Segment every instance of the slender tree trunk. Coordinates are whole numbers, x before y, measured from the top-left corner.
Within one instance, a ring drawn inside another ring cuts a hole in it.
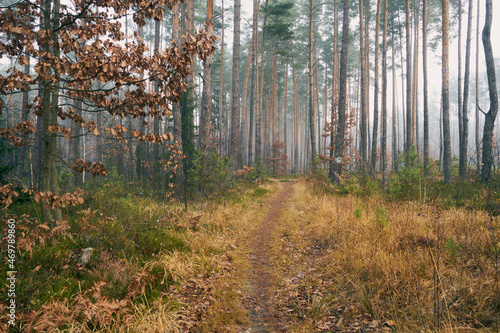
[[[293,54],[292,56],[292,69],[293,91],[293,148],[294,146],[293,172],[296,173],[298,172],[299,164],[298,135],[298,112],[297,97],[298,99],[297,90],[296,69]],[[290,51],[293,52],[293,50]]]
[[[248,80],[252,63],[251,62],[253,53],[254,43],[255,43],[253,33],[249,49],[248,56],[247,64],[245,74],[243,88],[243,94],[241,112],[241,143],[240,152],[242,160],[242,165],[248,165],[248,150],[249,132],[249,128],[247,122],[247,114],[246,110],[247,100],[247,92]]]
[[[367,170],[369,171],[370,166],[369,161],[371,154],[371,137],[370,128],[371,124],[370,115],[370,92],[371,78],[370,45],[370,16],[371,10],[364,10],[365,14],[365,26],[364,30],[365,32],[364,42],[365,56],[365,69],[366,67],[365,76],[365,105],[366,109],[367,129]],[[363,0],[365,1],[365,9],[368,7],[369,3],[367,3],[367,0]]]
[[[252,60],[251,94],[250,103],[250,115],[249,138],[248,152],[249,158],[249,166],[253,165],[253,154],[255,134],[254,131],[254,115],[256,112],[256,104],[259,98],[258,91],[258,24],[258,16],[260,1],[258,0],[253,0],[253,26],[252,33],[254,41],[253,45]]]
[[[173,132],[175,141],[178,145],[178,148],[181,152],[183,148],[182,141],[182,127],[181,112],[179,103],[173,103],[172,109],[174,124]],[[174,2],[172,10],[172,38],[176,43],[176,45],[179,45],[179,2]],[[177,186],[180,186],[184,178],[184,170],[181,166],[178,170],[176,177],[176,182]]]
[[[379,128],[378,124],[379,118],[378,112],[379,108],[379,50],[380,20],[380,16],[381,0],[377,0],[376,20],[375,37],[375,61],[374,84],[374,108],[373,123],[372,140],[371,163],[371,173],[374,179],[376,171],[377,155],[377,148],[378,132]]]
[[[234,21],[233,44],[233,60],[232,65],[233,69],[232,88],[231,96],[232,100],[232,121],[231,128],[232,135],[231,139],[232,147],[232,155],[234,166],[237,170],[241,165],[240,146],[240,86],[239,82],[240,68],[240,22],[241,0],[235,0],[234,5]]]
[[[477,19],[476,28],[476,67],[475,98],[475,102],[476,106],[475,111],[475,133],[476,155],[476,165],[477,171],[479,174],[480,170],[481,164],[481,153],[480,155],[481,148],[480,135],[479,128],[480,130],[479,121],[479,110],[480,112],[479,105],[479,35],[480,27],[479,23],[480,13],[480,4],[479,0],[477,2],[477,10],[476,21]]]
[[[395,58],[395,46],[394,41],[395,43],[394,32],[394,24],[392,24],[391,40],[392,42],[391,49],[392,47],[392,93],[393,91],[392,98],[392,169],[397,172],[398,168],[397,162],[398,150],[398,138],[399,134],[397,129],[398,123],[396,122],[397,118],[396,99],[397,90]]]
[[[385,190],[387,187],[387,121],[387,80],[387,33],[388,5],[388,0],[384,0],[384,19],[383,38],[382,61],[382,113],[381,120],[382,118],[381,151],[381,162],[382,182],[382,186]]]
[[[463,127],[462,94],[462,49],[461,51],[462,45],[461,41],[462,37],[462,1],[459,1],[458,4],[458,52],[458,78],[457,95],[458,117],[459,139],[459,176],[463,178],[464,177],[463,170],[461,170],[462,163],[462,159],[465,157],[462,155],[464,142],[463,137]]]
[[[284,101],[284,107],[283,105],[284,112],[283,110],[284,118],[283,120],[284,124],[284,138],[285,146],[284,153],[288,155],[288,146],[287,119],[287,110],[288,84],[288,78],[289,64],[287,60],[285,67],[285,80]]]
[[[427,177],[429,174],[429,118],[428,95],[428,82],[427,59],[427,43],[428,9],[428,0],[423,0],[423,24],[422,28],[423,40],[423,46],[422,50],[423,54],[423,81],[424,113],[424,171]]]
[[[224,153],[224,142],[225,138],[224,123],[227,121],[223,103],[223,95],[224,73],[224,29],[225,31],[224,24],[224,0],[221,0],[221,23],[222,27],[221,32],[221,47],[220,70],[219,95],[219,101],[220,133],[220,146],[219,150],[221,155],[225,154]]]
[[[443,107],[443,160],[444,180],[446,184],[452,180],[451,157],[450,123],[449,114],[449,0],[442,0],[442,85]]]
[[[313,20],[314,0],[310,0],[309,7],[310,10],[309,15],[309,53],[308,57],[309,61],[309,103],[308,107],[309,113],[309,117],[311,152],[312,156],[311,157],[313,170],[316,169],[316,163],[315,161],[317,153],[316,148],[316,139],[315,120],[314,95],[314,58],[313,51],[314,53],[313,26]]]
[[[348,56],[349,34],[349,1],[345,1],[343,9],[343,19],[342,40],[342,44],[340,66],[340,75],[339,98],[339,106],[337,130],[335,145],[335,158],[333,172],[334,176],[333,181],[339,182],[342,168],[342,160],[344,148],[344,135],[347,98],[346,94],[347,86],[347,62]]]
[[[264,12],[264,16],[262,30],[261,55],[260,56],[261,61],[260,68],[260,82],[258,82],[258,100],[256,126],[256,158],[257,164],[259,167],[262,162],[262,114],[264,97],[263,94],[263,85],[264,71],[263,73],[264,65],[264,49],[265,35],[265,31],[267,16],[266,10],[268,4],[268,0],[266,0],[265,5]],[[259,80],[259,77],[256,79]],[[258,58],[257,61],[258,64]]]
[[[411,70],[412,68],[411,57],[410,22],[410,7],[409,0],[406,0],[406,70],[406,76],[407,80],[406,91],[406,140],[405,153],[408,154],[411,148],[414,144],[412,140],[413,137],[411,129],[413,128],[412,121],[412,116],[411,112],[412,108],[412,79]]]
[[[419,122],[418,111],[418,90],[419,86],[418,81],[418,59],[419,37],[419,1],[418,1],[414,10],[415,15],[414,22],[414,48],[413,53],[414,57],[413,62],[413,73],[412,106],[412,141],[415,145],[416,151],[418,155],[419,152],[419,127],[418,120]]]
[[[160,27],[161,21],[155,19],[154,26],[154,53],[159,55],[160,49]],[[159,143],[153,143],[153,159],[155,175],[159,174],[160,170],[160,166],[159,162],[160,154]],[[158,114],[154,116],[153,124],[153,128],[154,134],[160,134],[160,122],[159,115],[160,111],[156,107],[155,110]],[[154,92],[159,93],[159,84],[158,79],[155,78],[154,83]]]
[[[462,118],[461,122],[462,122],[463,133],[462,137],[463,143],[461,147],[459,163],[459,176],[465,178],[467,173],[468,155],[468,138],[469,134],[468,121],[469,92],[470,70],[471,43],[472,27],[472,22],[473,0],[469,0],[468,17],[467,27],[466,48],[465,68],[464,79],[464,92],[463,97]]]
[[[204,77],[202,99],[200,123],[200,145],[201,151],[207,163],[208,158],[211,151],[210,136],[212,108],[212,53],[206,57],[204,64]],[[208,34],[213,35],[213,21],[214,5],[213,0],[207,0],[207,20]]]
[[[335,142],[334,127],[334,118],[336,111],[338,107],[337,99],[338,95],[337,87],[338,77],[337,73],[338,65],[338,16],[337,1],[334,1],[334,25],[333,52],[332,75],[332,94],[331,101],[332,105],[330,119],[330,152],[329,175],[329,179],[334,179],[334,146]]]
[[[493,6],[492,0],[486,0],[485,24],[482,33],[482,38],[486,64],[487,69],[488,85],[490,101],[490,110],[486,113],[483,134],[483,143],[482,166],[482,180],[486,182],[491,181],[491,170],[493,162],[492,151],[492,144],[494,124],[498,110],[498,95],[496,83],[496,78],[494,58],[492,49],[491,38],[491,30]]]
[[[277,60],[276,47],[273,42],[271,53],[271,76],[272,80],[271,85],[271,115],[270,119],[272,122],[272,138],[270,148],[271,148],[273,142],[279,140],[279,132],[277,118],[278,109],[277,100],[277,94],[278,96],[277,87],[277,80],[278,82],[277,73]]]
[[[360,62],[361,88],[360,86],[361,94],[361,120],[360,133],[361,137],[360,144],[360,150],[361,158],[363,165],[364,170],[367,162],[367,112],[366,83],[366,69],[365,50],[364,41],[363,8],[363,0],[359,0],[359,8],[360,30]]]

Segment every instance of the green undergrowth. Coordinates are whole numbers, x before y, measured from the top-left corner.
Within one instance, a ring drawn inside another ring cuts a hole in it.
[[[442,175],[433,163],[426,173],[420,162],[415,161],[410,167],[402,166],[396,171],[392,170],[388,172],[386,188],[382,188],[382,177],[378,172],[373,179],[366,173],[360,172],[344,173],[340,183],[332,183],[325,170],[321,169],[306,175],[312,191],[316,194],[337,195],[343,196],[352,195],[366,198],[377,196],[389,202],[404,202],[433,203],[441,208],[448,209],[455,207],[462,207],[468,209],[476,209],[489,211],[496,215],[500,214],[500,178],[494,178],[488,183],[482,182],[479,176],[471,171],[465,179],[454,175],[452,182],[444,183]]]
[[[265,198],[272,190],[252,183],[243,183],[226,197],[221,196],[215,201],[191,202],[186,210],[181,202],[161,200],[147,194],[142,195],[135,184],[126,184],[88,188],[84,196],[85,202],[82,206],[63,208],[63,225],[53,227],[39,223],[37,218],[41,215],[39,206],[31,199],[19,200],[2,213],[2,238],[6,237],[8,218],[16,220],[17,251],[15,267],[18,272],[16,290],[17,312],[17,330],[29,331],[43,328],[46,332],[58,329],[73,331],[71,320],[80,323],[78,331],[120,331],[104,324],[98,312],[86,313],[83,297],[98,308],[113,309],[110,319],[117,327],[130,324],[127,316],[132,315],[137,325],[139,315],[151,315],[146,311],[155,304],[165,311],[168,302],[168,311],[183,311],[175,295],[170,292],[192,278],[208,279],[222,273],[232,243],[236,234],[245,231],[237,225],[236,217],[253,208],[255,198]],[[183,331],[178,315],[170,319],[173,331]],[[93,248],[89,262],[81,262],[83,250]],[[6,242],[2,242],[1,257],[6,258]],[[7,276],[7,266],[0,265],[0,275]],[[8,295],[4,283],[0,288],[1,295]],[[73,315],[62,315],[61,309],[68,309]],[[5,307],[3,306],[0,314],[4,316]]]

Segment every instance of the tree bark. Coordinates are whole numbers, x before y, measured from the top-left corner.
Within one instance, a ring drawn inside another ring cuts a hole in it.
[[[297,91],[296,68],[293,55],[292,53],[292,70],[293,92],[293,143],[294,151],[293,158],[293,173],[297,173],[299,166],[299,161],[298,138],[298,118]],[[290,51],[293,52],[293,50]]]
[[[347,96],[346,97],[347,83],[347,62],[348,56],[349,34],[349,1],[344,1],[343,14],[342,44],[340,66],[339,104],[338,121],[336,136],[335,147],[335,158],[333,170],[333,174],[334,176],[333,181],[339,182],[340,180],[342,165],[342,160],[344,148],[344,138],[345,120]]]
[[[309,64],[309,102],[308,106],[309,116],[310,136],[311,150],[311,156],[312,166],[313,170],[316,169],[316,163],[315,161],[317,153],[316,148],[316,137],[315,120],[314,95],[314,60],[313,53],[314,49],[313,40],[313,18],[314,0],[310,0],[309,5],[310,12],[309,13],[309,52],[308,56]]]
[[[469,134],[468,121],[469,88],[470,74],[470,67],[471,45],[472,23],[473,0],[469,0],[468,17],[467,27],[466,48],[465,68],[464,79],[464,92],[463,97],[462,116],[461,123],[462,121],[463,135],[460,137],[463,141],[462,146],[460,147],[459,170],[459,175],[464,178],[466,177],[468,160],[467,161],[468,153],[468,138]]]
[[[223,155],[224,149],[224,138],[225,140],[224,122],[228,122],[224,111],[223,98],[224,69],[224,9],[224,0],[221,0],[221,23],[222,27],[221,32],[221,46],[220,71],[219,94],[219,116],[220,120],[219,127],[220,136],[219,138],[220,142],[220,146],[219,150],[221,155]]]
[[[462,51],[462,45],[461,41],[462,37],[462,5],[460,0],[457,7],[458,13],[457,12],[458,18],[458,70],[457,95],[458,117],[459,139],[459,176],[464,177],[461,171],[460,167],[462,163],[463,156],[462,155],[464,142],[463,139],[463,129],[462,98]]]
[[[410,7],[409,0],[406,0],[405,5],[406,3],[406,76],[407,80],[406,89],[406,137],[405,154],[409,153],[414,144],[412,140],[413,137],[411,129],[413,128],[412,121],[412,116],[411,112],[412,108],[412,77],[411,73],[412,67],[411,57],[410,22]]]
[[[428,33],[427,29],[428,23],[428,0],[423,0],[423,24],[422,28],[423,40],[423,46],[422,50],[423,54],[423,83],[424,121],[424,159],[423,163],[425,175],[428,176],[429,174],[429,118],[428,95],[428,85],[427,56],[427,37]]]
[[[241,152],[240,152],[242,160],[242,165],[248,165],[248,152],[249,130],[247,122],[246,106],[247,104],[247,91],[248,81],[250,70],[252,64],[251,62],[253,54],[254,38],[253,33],[249,49],[248,54],[247,64],[245,74],[243,88],[243,94],[241,112]]]
[[[334,179],[334,146],[335,142],[334,127],[334,120],[335,113],[338,107],[337,99],[338,95],[337,87],[338,77],[337,73],[338,67],[338,16],[337,1],[334,1],[334,25],[333,52],[332,75],[332,94],[331,101],[332,105],[330,119],[330,127],[331,131],[330,136],[330,152],[329,175],[329,179]]]
[[[203,88],[200,121],[200,145],[201,151],[206,161],[207,161],[211,151],[210,136],[212,108],[212,53],[206,57],[204,64],[204,73]],[[213,34],[213,23],[214,5],[213,0],[208,0],[207,3],[207,19],[206,19],[209,37]]]
[[[232,156],[235,170],[241,166],[240,145],[240,86],[239,82],[240,68],[240,22],[241,0],[234,0],[234,21],[233,44],[233,59],[232,63],[233,71],[231,98],[232,98],[232,118],[231,129],[232,135],[231,139],[232,147]]]
[[[452,180],[451,157],[450,121],[449,116],[449,0],[442,0],[442,87],[443,109],[443,162],[444,180],[446,184]]]
[[[256,148],[256,152],[255,156],[257,167],[262,163],[262,121],[263,98],[264,100],[263,91],[263,79],[264,75],[263,71],[264,65],[264,49],[265,35],[265,31],[267,16],[266,11],[268,3],[268,0],[266,0],[265,4],[264,13],[264,17],[262,29],[261,55],[260,57],[261,61],[260,68],[260,82],[258,82],[258,96],[257,103],[258,101],[256,120],[256,142],[255,144]],[[257,80],[259,80],[259,76],[257,74]],[[258,58],[257,61],[258,64]]]
[[[256,113],[256,104],[259,98],[258,91],[258,50],[258,16],[260,1],[258,0],[253,0],[253,24],[252,33],[254,41],[253,45],[252,60],[251,94],[250,103],[250,114],[248,154],[248,161],[249,166],[253,165],[253,154],[255,135],[254,120],[254,116]]]
[[[480,136],[479,132],[480,128],[479,123],[479,110],[480,112],[479,105],[479,63],[478,59],[479,55],[479,35],[480,27],[479,23],[480,13],[480,4],[479,0],[477,2],[476,29],[476,65],[475,98],[475,106],[476,104],[475,113],[475,133],[476,155],[476,164],[477,172],[479,173],[481,169],[481,153],[480,155],[481,147]]]
[[[392,39],[392,82],[393,86],[392,88],[393,92],[392,101],[392,169],[397,172],[398,168],[397,164],[398,148],[398,141],[399,133],[397,129],[398,124],[396,120],[397,120],[396,100],[396,90],[397,90],[395,58],[395,46],[394,41],[395,43],[394,32],[394,24],[392,24],[391,41]]]
[[[373,123],[372,140],[371,163],[371,173],[374,179],[376,171],[377,155],[377,148],[378,132],[379,128],[378,124],[379,118],[378,112],[379,108],[379,48],[380,16],[381,0],[377,0],[376,20],[375,37],[375,61],[374,84],[374,108]]]
[[[492,144],[494,124],[498,110],[498,91],[497,93],[495,66],[490,34],[491,35],[492,14],[493,10],[492,0],[486,0],[485,24],[482,33],[482,38],[487,70],[488,85],[490,101],[490,108],[487,114],[486,112],[483,134],[483,143],[482,166],[482,180],[486,182],[491,181],[491,170],[493,162],[492,151]]]
[[[387,34],[388,4],[388,0],[384,0],[384,19],[383,38],[382,61],[382,113],[381,120],[382,118],[381,151],[381,162],[382,182],[382,186],[385,190],[387,187],[387,121],[387,80]]]
[[[366,84],[366,67],[364,39],[363,11],[363,0],[359,0],[359,8],[360,30],[360,64],[361,86],[360,88],[361,92],[361,110],[360,139],[360,151],[361,159],[363,164],[363,168],[366,172],[367,154],[367,113]]]

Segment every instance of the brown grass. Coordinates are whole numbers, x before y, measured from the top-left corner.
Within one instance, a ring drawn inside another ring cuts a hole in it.
[[[249,319],[240,295],[248,266],[245,243],[248,236],[261,222],[265,215],[261,202],[250,196],[254,189],[241,192],[240,200],[223,202],[222,204],[193,205],[187,212],[176,206],[145,201],[140,203],[139,210],[147,213],[151,216],[164,216],[158,220],[158,227],[167,228],[189,246],[190,251],[162,251],[142,265],[127,259],[117,259],[104,252],[96,254],[98,264],[90,272],[96,287],[76,294],[70,299],[60,300],[55,298],[43,305],[41,309],[21,314],[20,319],[26,332],[37,330],[73,332],[237,332],[239,327]],[[122,285],[125,289],[125,298],[117,299],[101,296],[101,291]],[[143,291],[159,288],[160,296],[148,297]],[[263,188],[271,192],[276,188],[276,184],[263,184]]]
[[[376,319],[378,327],[384,326],[400,332],[437,331],[461,332],[495,328],[496,309],[496,288],[495,250],[500,239],[498,218],[491,219],[485,212],[460,209],[441,210],[432,205],[422,205],[413,203],[385,202],[380,197],[360,198],[353,196],[314,196],[303,181],[295,186],[294,202],[283,215],[284,224],[282,241],[279,245],[284,269],[282,293],[310,293],[309,297],[291,296],[284,305],[291,308],[304,320],[296,327],[317,327],[328,317],[332,327],[348,326],[347,321],[357,322],[362,326]],[[283,249],[288,246],[298,247],[292,251],[298,258],[289,258]],[[303,277],[299,275],[308,268],[310,273]]]

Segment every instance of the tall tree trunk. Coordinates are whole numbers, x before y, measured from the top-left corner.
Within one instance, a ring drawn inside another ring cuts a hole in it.
[[[212,106],[212,53],[206,57],[204,64],[204,76],[200,123],[200,145],[201,151],[207,163],[211,149],[210,138]],[[208,34],[213,35],[213,21],[214,5],[213,0],[207,0],[207,20]]]
[[[155,19],[154,28],[154,53],[159,55],[160,49],[160,31],[161,21]],[[158,174],[160,171],[160,166],[159,162],[160,154],[159,143],[153,143],[153,154],[154,160],[153,162],[155,174]],[[160,134],[160,121],[159,117],[161,112],[156,108],[158,115],[154,115],[153,126],[153,130],[154,134]],[[158,79],[155,78],[154,83],[154,91],[159,94],[159,84]]]
[[[288,120],[288,58],[285,65],[285,96],[283,104],[283,140],[285,143],[285,148],[284,153],[288,155],[288,124],[287,126]]]
[[[260,166],[262,159],[262,115],[264,96],[263,97],[264,67],[264,54],[265,32],[267,16],[267,12],[268,0],[266,0],[264,10],[264,16],[262,30],[261,52],[260,59],[261,60],[260,67],[260,82],[258,82],[258,100],[256,123],[256,158],[257,166]],[[259,80],[259,77],[256,78]],[[258,58],[257,61],[258,64]]]
[[[397,118],[396,99],[397,90],[395,58],[395,46],[394,41],[395,43],[394,32],[394,24],[392,24],[391,40],[392,56],[392,114],[392,169],[397,172],[398,168],[397,164],[398,148],[398,138],[399,134],[397,129],[398,123],[396,122]]]
[[[245,78],[243,81],[243,96],[241,108],[241,145],[240,150],[241,160],[244,165],[248,165],[248,135],[250,131],[248,127],[247,120],[247,95],[248,77],[250,74],[250,68],[252,64],[252,53],[254,40],[252,35],[252,40],[250,43],[250,47],[248,50],[248,55],[247,66],[245,72]]]
[[[479,23],[480,13],[480,4],[479,0],[477,0],[477,4],[476,27],[476,70],[475,76],[476,74],[475,81],[475,106],[476,104],[475,113],[475,133],[476,155],[476,165],[477,171],[479,174],[481,165],[480,160],[481,162],[481,153],[480,155],[481,147],[480,136],[479,132],[480,128],[479,123],[479,110],[480,112],[479,103],[479,58],[479,35],[480,27]]]
[[[413,128],[412,121],[412,116],[411,112],[412,108],[412,77],[411,72],[412,68],[411,57],[411,48],[410,31],[411,33],[410,24],[410,7],[409,0],[406,0],[406,64],[406,76],[407,80],[406,89],[406,140],[405,153],[408,154],[411,148],[414,144],[412,140],[413,137],[411,129]]]
[[[491,170],[493,162],[492,151],[492,144],[494,124],[498,110],[498,95],[496,83],[496,78],[494,58],[492,49],[491,38],[491,34],[492,14],[493,10],[492,0],[486,0],[485,24],[482,33],[482,38],[486,64],[487,69],[488,85],[490,101],[490,110],[486,113],[483,134],[483,143],[482,166],[482,180],[488,182],[491,178]]]
[[[366,67],[365,76],[365,101],[367,125],[367,162],[368,164],[371,154],[371,139],[370,128],[371,124],[370,119],[370,87],[371,83],[370,48],[370,16],[371,10],[364,10],[365,14],[365,29],[364,27],[365,35],[364,39],[365,59],[365,69]],[[365,4],[364,6],[369,8],[369,2],[367,5],[367,0],[364,0]],[[371,167],[367,164],[367,171]]]
[[[173,133],[174,135],[174,139],[178,146],[178,148],[181,152],[183,150],[182,139],[182,127],[181,112],[179,103],[173,103],[172,108],[173,117],[174,123]],[[172,10],[172,40],[174,40],[178,46],[180,45],[179,40],[179,2],[174,2]],[[180,186],[184,178],[184,168],[179,168],[176,177],[176,182],[177,186]]]
[[[334,176],[333,181],[339,182],[342,168],[342,160],[344,148],[344,136],[346,108],[347,100],[346,96],[347,84],[347,62],[348,56],[349,34],[349,1],[345,1],[343,9],[343,19],[342,40],[342,44],[340,66],[340,75],[339,98],[339,106],[337,130],[335,145],[335,158],[333,170]]]
[[[443,108],[443,162],[444,180],[446,184],[452,180],[451,157],[450,123],[449,114],[449,0],[442,0],[442,86]]]
[[[240,86],[239,82],[240,68],[240,22],[241,0],[234,0],[234,21],[233,44],[233,59],[232,63],[233,71],[231,98],[232,98],[232,120],[231,129],[232,135],[231,139],[232,147],[232,155],[234,166],[237,170],[241,165],[240,146]]]
[[[361,137],[360,144],[360,149],[361,159],[363,164],[363,168],[366,168],[367,158],[367,109],[366,86],[366,71],[365,48],[364,41],[363,8],[363,0],[359,0],[359,8],[360,30],[360,60],[361,88],[360,86],[361,94],[361,120],[360,133]]]
[[[309,113],[310,137],[311,148],[312,168],[316,170],[316,163],[315,161],[317,153],[316,148],[316,138],[315,121],[314,96],[314,59],[313,54],[314,50],[313,31],[313,20],[314,0],[310,0],[309,7],[310,10],[309,15],[309,53],[308,57],[309,63],[309,103],[308,107]]]
[[[375,177],[376,170],[377,156],[378,127],[379,115],[378,117],[379,103],[379,46],[380,24],[380,16],[381,0],[377,0],[376,20],[375,37],[375,61],[374,84],[374,108],[373,123],[372,140],[371,163],[371,171],[372,177]]]
[[[248,165],[248,148],[249,134],[249,130],[247,122],[247,114],[246,110],[247,100],[247,91],[248,81],[250,70],[252,64],[251,62],[253,53],[254,43],[254,37],[252,33],[252,37],[249,49],[247,63],[244,80],[243,89],[243,94],[241,112],[241,141],[240,152],[242,160],[242,165]]]
[[[419,153],[419,143],[418,104],[418,86],[419,88],[418,79],[418,59],[419,37],[419,1],[418,1],[414,10],[415,15],[414,24],[414,48],[413,53],[414,57],[413,62],[413,70],[412,109],[412,141],[415,145],[417,154]]]
[[[464,156],[462,156],[464,142],[463,139],[463,134],[462,95],[462,49],[461,51],[462,45],[461,41],[462,37],[462,1],[458,1],[458,7],[457,5],[458,13],[458,74],[457,95],[458,117],[459,139],[459,176],[464,178],[464,176],[460,167],[463,164],[462,159],[464,159]]]
[[[469,2],[468,14],[466,48],[465,68],[464,79],[464,92],[463,97],[462,118],[461,123],[462,121],[463,134],[460,138],[464,141],[460,148],[459,169],[459,175],[464,178],[466,177],[468,160],[467,161],[468,153],[468,138],[469,134],[468,121],[469,88],[470,74],[470,67],[471,45],[472,23],[473,0],[468,0]]]
[[[298,108],[297,97],[298,99],[297,91],[296,68],[293,55],[292,53],[292,69],[293,91],[293,148],[294,146],[293,172],[298,173],[299,163],[298,135],[299,126],[298,121]],[[293,50],[290,51],[293,52]]]
[[[382,186],[385,190],[387,187],[387,121],[387,80],[387,30],[388,22],[387,24],[388,14],[388,0],[384,0],[384,19],[383,38],[382,61],[382,115],[381,117],[382,121],[381,146],[381,162],[382,182]]]
[[[250,110],[250,114],[248,154],[249,166],[253,165],[253,154],[255,135],[254,122],[254,114],[256,114],[256,103],[259,99],[258,92],[258,29],[258,17],[260,1],[258,0],[253,0],[253,19],[252,38],[254,39],[252,55],[252,68],[251,87]]]
[[[57,115],[59,99],[59,92],[57,88],[59,81],[59,75],[57,71],[55,74],[56,82],[52,87],[52,80],[45,78],[43,82],[42,112],[43,120],[43,133],[45,138],[43,159],[41,191],[44,192],[51,191],[54,195],[59,195],[58,178],[56,165],[57,149],[57,138],[56,134],[49,130],[49,126],[57,126]],[[58,34],[57,30],[59,27],[59,12],[60,4],[59,0],[46,0],[44,4],[45,8],[45,15],[43,25],[46,31],[55,31],[53,34],[52,46],[48,41],[39,45],[47,54],[54,57],[60,57]],[[43,207],[43,222],[51,222],[54,218],[56,222],[61,222],[61,213],[59,209],[52,210],[51,208]],[[52,4],[53,2],[53,8],[52,19],[50,15]]]
[[[221,23],[222,27],[221,32],[221,47],[220,70],[219,95],[219,113],[220,123],[219,128],[220,136],[219,141],[220,139],[220,146],[219,150],[221,155],[223,155],[224,149],[225,132],[224,129],[224,122],[227,122],[227,117],[224,111],[223,98],[224,69],[224,9],[224,0],[221,0]]]
[[[338,95],[337,87],[338,77],[337,73],[338,67],[338,16],[337,1],[334,1],[334,25],[333,52],[332,75],[332,93],[331,102],[332,104],[330,120],[330,152],[329,175],[329,179],[334,179],[334,146],[335,142],[334,127],[334,118],[336,111],[338,107],[337,99]]]
[[[429,174],[429,118],[428,95],[428,82],[427,59],[427,37],[428,33],[427,29],[428,23],[428,0],[423,0],[423,24],[422,28],[423,40],[423,46],[422,50],[423,54],[423,83],[424,111],[424,159],[423,163],[424,167],[424,171],[427,177]]]
[[[278,96],[277,87],[277,80],[278,82],[277,73],[277,61],[276,46],[273,42],[271,52],[271,75],[272,79],[271,88],[271,112],[272,130],[272,138],[270,148],[271,148],[273,142],[279,139],[279,133],[277,117],[278,108],[277,101],[277,94]]]

